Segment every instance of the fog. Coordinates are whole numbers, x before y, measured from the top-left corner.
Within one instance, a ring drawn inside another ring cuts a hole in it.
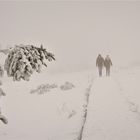
[[[39,46],[42,43],[47,49],[55,54],[56,58],[56,62],[49,65],[50,69],[54,72],[67,72],[91,69],[95,67],[95,61],[98,54],[101,53],[105,57],[108,53],[112,60],[114,66],[126,66],[132,63],[140,61],[139,53],[140,51],[140,2],[100,2],[88,2],[84,1],[70,2],[58,2],[52,1],[54,2],[0,2],[0,47],[5,48],[13,46],[16,44],[31,44]]]

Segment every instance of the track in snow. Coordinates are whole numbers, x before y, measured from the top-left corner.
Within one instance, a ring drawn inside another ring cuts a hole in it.
[[[140,138],[139,129],[140,131],[140,122],[135,118],[135,114],[129,111],[128,106],[126,102],[122,97],[120,93],[120,91],[117,84],[113,78],[109,77],[104,77],[100,78],[97,78],[94,82],[94,86],[92,86],[90,93],[91,93],[89,97],[89,103],[87,109],[87,114],[85,124],[83,129],[82,132],[81,140],[94,140],[92,139],[99,140],[139,140]]]
[[[87,117],[87,112],[88,114],[87,110],[89,102],[90,93],[93,83],[94,79],[93,77],[90,81],[89,79],[89,85],[87,89],[86,90],[85,94],[85,98],[84,111],[82,112],[84,112],[82,124],[80,131],[76,140],[81,140],[82,138],[83,132]]]

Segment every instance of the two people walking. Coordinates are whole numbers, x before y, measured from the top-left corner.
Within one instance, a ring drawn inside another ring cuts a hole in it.
[[[112,62],[108,54],[105,59],[100,55],[102,54],[99,54],[96,60],[96,65],[98,68],[100,78],[102,75],[102,71],[104,66],[106,69],[106,76],[110,76],[110,67],[112,66]]]

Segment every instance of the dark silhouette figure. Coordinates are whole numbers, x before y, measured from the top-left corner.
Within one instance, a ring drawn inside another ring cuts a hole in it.
[[[107,55],[104,62],[104,65],[106,69],[106,76],[110,76],[110,67],[112,66],[112,62],[109,56],[110,55]]]
[[[100,55],[102,54],[99,54],[96,60],[96,65],[98,68],[100,78],[102,75],[102,71],[104,64],[104,58]]]

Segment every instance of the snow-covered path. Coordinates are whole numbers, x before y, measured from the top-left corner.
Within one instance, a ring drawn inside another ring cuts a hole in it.
[[[119,88],[118,89],[118,85],[116,82],[113,77],[104,77],[100,78],[96,78],[92,87],[89,101],[88,110],[86,121],[84,128],[84,130],[82,136],[82,140],[94,140],[92,139],[99,140],[140,140],[140,120],[137,118],[136,113],[130,111],[129,108],[128,104],[125,99],[122,95]]]

